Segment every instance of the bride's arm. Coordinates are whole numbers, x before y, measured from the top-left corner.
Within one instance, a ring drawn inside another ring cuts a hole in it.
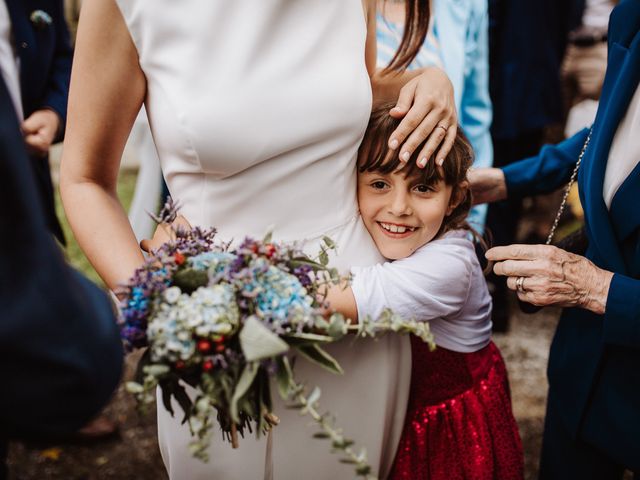
[[[429,159],[434,152],[438,150],[437,162],[441,165],[453,145],[457,131],[457,115],[453,87],[445,72],[435,66],[413,70],[391,71],[376,68],[377,49],[376,42],[376,14],[377,4],[376,0],[363,0],[367,21],[367,37],[365,49],[365,58],[368,71],[371,78],[374,105],[396,101],[396,106],[389,113],[395,118],[404,118],[389,139],[389,148],[397,150],[401,159],[409,159],[414,151],[425,139],[429,139],[417,158],[419,163],[424,159]]]
[[[146,82],[138,63],[137,53],[121,14],[114,0],[86,0],[83,4],[72,71],[65,144],[61,164],[60,189],[65,211],[79,244],[98,273],[111,289],[126,280],[144,260],[124,210],[117,197],[116,189],[120,160],[129,133],[145,96]]]

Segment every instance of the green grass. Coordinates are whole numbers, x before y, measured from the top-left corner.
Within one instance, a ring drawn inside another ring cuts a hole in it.
[[[56,188],[55,200],[56,202],[56,211],[61,223],[67,241],[66,256],[71,265],[78,269],[88,277],[99,285],[104,286],[103,282],[95,271],[75,240],[66,217],[59,197],[59,193]],[[137,171],[131,170],[122,170],[119,175],[117,191],[121,202],[127,211],[133,198],[137,175]]]

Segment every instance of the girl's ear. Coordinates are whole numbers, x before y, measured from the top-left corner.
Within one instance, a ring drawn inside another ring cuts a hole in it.
[[[469,183],[466,179],[457,185],[453,190],[450,200],[446,215],[449,216],[463,201],[468,193],[469,187]]]

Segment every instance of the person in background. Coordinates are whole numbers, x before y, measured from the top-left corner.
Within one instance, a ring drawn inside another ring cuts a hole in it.
[[[51,145],[56,141],[62,140],[66,115],[72,55],[68,30],[64,16],[62,0],[1,0],[0,5],[0,68],[12,98],[14,107],[21,122],[21,128],[35,175],[37,190],[42,202],[47,225],[61,243],[65,243],[64,234],[55,212],[54,195],[48,156]]]
[[[4,81],[0,78],[0,176],[4,185],[0,190],[0,202],[4,207],[0,212],[0,347],[0,377],[2,381],[2,393],[0,397],[0,479],[6,479],[5,459],[8,441],[14,439],[57,441],[73,434],[103,408],[118,384],[121,376],[123,354],[112,306],[104,292],[66,265],[60,250],[48,232],[41,204],[37,200],[36,186],[21,136],[11,97]]]
[[[417,56],[409,66],[410,70],[434,65],[444,69],[453,84],[455,100],[459,118],[459,123],[470,142],[475,153],[474,167],[490,167],[493,163],[493,150],[490,132],[492,109],[489,93],[488,9],[487,0],[465,0],[461,2],[450,0],[433,0],[431,23],[427,37]],[[397,1],[380,1],[377,19],[377,68],[385,68],[391,61],[402,38],[405,12],[405,2]],[[472,209],[468,220],[472,227],[479,232],[484,231],[487,209],[487,205],[476,205]]]
[[[75,40],[79,19],[82,0],[65,0],[64,3],[66,20],[69,27],[72,44],[76,45],[75,44]]]
[[[493,123],[491,129],[494,151],[494,166],[502,167],[522,158],[536,154],[542,145],[545,127],[563,119],[560,69],[566,46],[568,33],[576,23],[576,0],[540,0],[536,1],[502,0],[489,0],[489,33],[490,91],[493,104]],[[522,207],[522,199],[511,198],[506,201],[489,205],[487,217],[487,228],[492,234],[492,245],[506,245],[514,242]],[[503,280],[491,275],[489,281],[494,304],[494,331],[506,331],[508,327],[507,289]]]
[[[64,15],[64,6],[62,0],[0,0],[0,69],[12,99],[13,107],[21,123],[21,129],[36,183],[36,194],[41,200],[45,220],[49,229],[62,244],[66,243],[63,231],[55,211],[54,191],[49,162],[49,149],[54,142],[62,140],[65,126],[71,65],[73,52],[70,45],[68,30]],[[117,425],[105,417],[101,416],[78,432],[78,440],[113,436],[117,431]]]
[[[625,469],[633,471],[637,479],[640,471],[640,269],[640,163],[640,1],[622,0],[611,14],[608,33],[608,63],[597,115],[591,131],[584,129],[558,145],[545,147],[535,156],[500,169],[481,169],[470,173],[471,186],[478,201],[491,201],[510,196],[518,197],[551,191],[567,183],[583,150],[577,182],[584,211],[588,246],[584,255],[573,254],[551,245],[516,245],[492,248],[485,256],[496,263],[493,271],[506,278],[509,288],[516,291],[520,300],[541,306],[564,307],[551,347],[548,370],[549,390],[541,461],[540,478],[546,480],[583,479],[622,480]]]
[[[583,0],[583,8],[580,25],[569,33],[568,44],[562,67],[562,76],[565,89],[565,103],[568,108],[586,99],[598,100],[601,92],[607,61],[607,29],[610,13],[618,2],[614,0]]]

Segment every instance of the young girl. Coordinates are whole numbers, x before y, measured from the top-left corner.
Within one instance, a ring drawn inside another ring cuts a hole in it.
[[[333,287],[328,294],[329,307],[353,318],[369,316],[375,318],[387,307],[403,317],[428,321],[438,347],[432,352],[420,339],[412,338],[412,382],[404,429],[390,478],[394,480],[519,479],[523,477],[523,454],[516,423],[512,414],[507,374],[502,357],[491,339],[491,300],[466,219],[471,205],[466,174],[472,162],[472,150],[464,135],[459,133],[452,150],[440,168],[431,160],[424,169],[418,169],[414,158],[403,164],[388,149],[386,140],[397,125],[385,106],[373,113],[359,153],[358,200],[362,218],[378,249],[389,262],[369,267],[353,268],[354,279],[350,288]]]

